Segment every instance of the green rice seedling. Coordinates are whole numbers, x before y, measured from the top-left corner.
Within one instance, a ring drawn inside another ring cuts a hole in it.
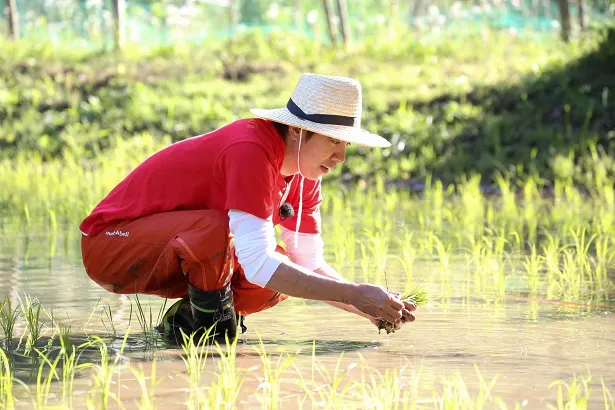
[[[572,252],[568,250],[564,250],[562,254],[563,263],[562,264],[562,268],[552,272],[554,279],[550,284],[550,297],[554,296],[559,298],[563,298],[567,300],[579,300],[582,287],[582,279],[579,274],[576,259]],[[553,289],[555,289],[555,293],[553,293]]]
[[[590,236],[589,239],[586,239],[586,227],[582,227],[578,229],[571,229],[571,235],[574,241],[574,254],[576,258],[576,263],[578,266],[582,266],[586,263],[592,243],[596,238],[599,235],[595,233]]]
[[[311,379],[306,379],[303,375],[302,371],[297,365],[295,361],[292,364],[296,372],[297,378],[294,383],[305,393],[304,397],[301,401],[301,405],[298,407],[303,409],[305,400],[308,399],[312,403],[316,402],[314,391],[316,387],[315,375],[316,361],[316,346],[314,339],[312,343],[311,358]]]
[[[238,338],[236,338],[231,342],[225,336],[225,351],[220,344],[216,342],[216,350],[218,354],[218,358],[216,361],[217,366],[215,380],[211,385],[209,389],[210,393],[210,406],[207,408],[212,408],[211,404],[215,404],[215,407],[233,407],[237,405],[242,386],[244,381],[241,373],[237,367],[236,352]],[[215,396],[215,402],[212,400]]]
[[[473,262],[471,263],[477,264],[480,260],[482,256],[483,249],[482,245],[483,241],[483,237],[482,236],[477,239],[475,235],[468,234],[467,237],[468,246],[465,252],[469,253],[469,259]]]
[[[186,335],[182,332],[183,341],[182,346],[184,353],[182,360],[186,366],[189,385],[189,391],[188,408],[192,410],[207,408],[203,391],[203,384],[202,379],[205,369],[209,352],[207,345],[204,341],[209,337],[210,332],[209,330],[201,335],[199,340],[195,340],[195,334]]]
[[[536,240],[538,216],[539,216],[540,195],[537,183],[538,176],[533,176],[524,181],[523,186],[523,196],[524,200],[523,213],[523,219],[525,222],[527,229],[527,239],[531,242],[535,242]]]
[[[93,316],[96,311],[97,308],[102,298],[100,296],[87,319],[82,327],[82,330],[85,331]]]
[[[607,296],[610,289],[613,288],[613,284],[608,275],[608,269],[615,268],[615,249],[611,248],[613,242],[609,236],[603,234],[596,238],[595,244],[596,258],[595,269],[597,285],[598,287],[606,292]]]
[[[523,238],[521,234],[515,230],[514,230],[509,233],[511,240],[506,241],[511,245],[512,249],[516,249],[518,251],[522,251],[524,248],[524,242]]]
[[[58,230],[58,226],[56,213],[53,209],[49,208],[47,210],[49,217],[49,225],[52,232],[57,232]],[[55,253],[50,253],[53,254]]]
[[[388,191],[384,196],[384,210],[386,214],[390,214],[394,212],[398,206],[400,201],[400,196],[398,191],[394,190],[392,191]]]
[[[440,292],[440,296],[445,299],[449,298],[453,291],[451,281],[452,274],[451,267],[450,245],[446,246],[440,238],[432,234],[431,240],[434,248],[436,250],[441,268],[439,274]]]
[[[383,273],[386,267],[387,252],[387,248],[386,239],[382,232],[368,229],[364,229],[363,231],[366,238],[368,242],[368,247],[371,251],[372,257],[376,264],[376,268],[378,277]]]
[[[472,280],[474,292],[476,295],[486,291],[488,288],[488,279],[487,272],[488,274],[489,249],[483,244],[489,240],[484,237],[478,242],[473,247],[471,263],[471,271],[473,271],[473,280]]]
[[[113,336],[113,337],[117,337],[117,333],[114,324],[113,317],[110,304],[105,306],[103,306],[103,311],[108,320],[109,323],[111,328],[111,332]],[[101,319],[104,327],[108,330],[105,322]]]
[[[54,378],[57,380],[59,379],[57,368],[61,358],[61,355],[57,355],[55,359],[52,361],[41,351],[34,346],[33,350],[36,351],[41,359],[36,379],[36,397],[35,408],[42,410],[48,408],[48,401],[50,397],[50,392],[51,384]],[[45,365],[48,365],[48,371],[45,373]]]
[[[11,364],[9,359],[4,350],[0,348],[0,408],[5,409],[13,409],[15,400],[14,401],[13,392],[14,376],[11,368]]]
[[[397,258],[400,262],[403,268],[404,274],[407,282],[411,281],[413,277],[413,268],[415,260],[416,260],[417,252],[412,243],[413,235],[412,233],[405,232],[400,239],[400,254]]]
[[[488,269],[492,271],[492,275],[496,297],[498,302],[502,302],[505,296],[506,284],[506,276],[505,271],[506,267],[505,263],[500,260],[496,259],[489,259],[489,267]]]
[[[404,294],[400,295],[399,299],[402,301],[406,301],[411,303],[418,307],[426,306],[430,303],[430,299],[428,291],[428,285],[423,282],[415,282],[408,288]],[[376,323],[379,331],[384,330],[388,333],[395,332],[395,328],[388,322],[382,319],[378,319]]]
[[[32,348],[36,347],[37,344],[41,337],[41,333],[43,324],[40,319],[40,315],[42,307],[40,303],[28,295],[25,295],[25,300],[23,300],[18,296],[23,317],[25,318],[28,335],[25,352],[28,354]]]
[[[355,266],[354,262],[356,259],[356,237],[354,228],[350,225],[344,236],[344,245],[345,251],[347,255],[347,260],[352,262],[349,265],[349,277],[354,279],[355,270]]]
[[[93,363],[78,363],[80,355],[84,350],[77,354],[80,349],[86,348],[92,345],[93,341],[88,341],[76,346],[73,344],[70,332],[70,325],[63,325],[54,321],[56,332],[59,336],[60,346],[60,352],[59,356],[61,359],[61,374],[62,408],[73,409],[73,386],[76,373],[82,370],[93,366]]]
[[[65,351],[71,350],[74,347],[71,335],[71,325],[68,323],[58,323],[55,324],[60,343],[62,347]]]
[[[147,348],[152,349],[156,347],[159,339],[157,334],[154,329],[157,323],[160,323],[166,307],[166,297],[163,305],[158,314],[157,319],[154,319],[151,304],[149,307],[149,312],[146,314],[145,310],[139,299],[138,294],[135,294],[135,301],[137,309],[136,312],[137,319],[140,325],[142,334]],[[132,302],[129,317],[132,318]]]
[[[370,273],[371,259],[367,249],[368,249],[366,245],[363,241],[359,241],[360,245],[361,255],[360,264],[364,283],[370,281]]]
[[[554,381],[549,385],[549,389],[556,387],[557,389],[557,406],[548,405],[548,408],[553,409],[587,409],[589,402],[591,390],[591,375],[582,375],[580,376],[575,376],[570,383],[560,380]]]
[[[61,346],[64,347],[64,346],[68,347],[72,346],[71,329],[70,323],[57,321],[54,315],[53,310],[48,310],[43,307],[43,310],[49,319],[59,340]]]
[[[145,372],[140,365],[138,369],[129,365],[128,368],[137,381],[141,390],[141,399],[139,405],[139,409],[144,410],[153,410],[156,408],[155,403],[155,389],[161,380],[157,380],[156,375],[156,356],[149,362],[151,363],[149,375],[146,375]],[[148,378],[149,380],[149,386],[148,383]]]
[[[450,256],[449,252],[450,250],[450,246],[447,247],[441,239],[435,235],[431,233],[431,243],[432,243],[437,255],[442,269],[441,274],[443,276],[450,276],[451,271],[450,268]]]
[[[361,366],[361,379],[355,383],[354,389],[349,390],[348,396],[362,408],[381,409],[381,410],[392,409],[414,409],[418,408],[419,392],[420,368],[418,372],[413,369],[409,370],[407,365],[398,369],[386,369],[383,373],[377,370],[366,366]]]
[[[431,255],[433,248],[432,239],[436,235],[431,231],[426,231],[417,237],[416,243],[417,253],[419,255]]]
[[[504,219],[510,221],[514,221],[517,217],[518,213],[517,202],[511,188],[511,180],[500,175],[498,175],[495,179],[497,185],[500,190],[501,215]]]
[[[410,302],[416,306],[419,307],[427,306],[431,300],[428,289],[429,289],[429,285],[424,282],[414,282],[411,287],[407,287],[404,294],[403,293],[399,300]]]
[[[64,345],[62,348],[62,358],[63,356],[62,365],[61,383],[62,399],[62,406],[65,408],[73,408],[73,392],[74,380],[77,372],[79,371],[93,366],[93,363],[78,363],[79,357],[76,352],[79,347],[71,346],[67,349]]]
[[[611,211],[613,208],[602,207],[594,217],[591,222],[591,227],[592,231],[599,232],[605,234],[611,233],[615,231],[615,213]]]
[[[202,343],[209,336],[204,336],[196,344],[186,339],[185,348],[186,356],[184,360],[188,367],[188,373],[190,381],[190,391],[189,408],[194,409],[227,408],[234,408],[237,403],[243,382],[242,372],[236,368],[236,350],[237,338],[232,342],[225,338],[225,350],[216,340],[215,347],[218,358],[211,356],[216,365],[212,380],[208,386],[204,387],[201,379],[205,369],[209,343]]]
[[[461,205],[460,210],[464,210],[459,217],[459,222],[465,232],[471,232],[475,234],[480,230],[483,224],[484,198],[481,192],[480,184],[481,176],[479,175],[474,175],[469,179],[463,178],[462,182],[457,186],[461,197]]]
[[[259,344],[255,347],[255,351],[260,357],[263,370],[263,375],[259,379],[260,383],[257,390],[259,391],[258,398],[262,408],[273,410],[280,408],[282,391],[281,387],[282,375],[292,363],[295,356],[290,354],[283,353],[279,355],[278,360],[274,362],[273,357],[268,354],[259,334]]]
[[[531,252],[522,263],[526,271],[528,287],[531,295],[535,297],[538,293],[539,284],[540,278],[540,274],[542,267],[542,262],[543,258],[537,254],[536,244],[531,244]]]
[[[492,396],[491,392],[499,376],[495,376],[488,384],[485,381],[476,364],[474,366],[479,378],[479,391],[474,398],[468,389],[465,378],[458,372],[454,375],[443,379],[444,392],[440,395],[433,391],[434,408],[438,409],[484,409],[488,403],[490,408],[506,408],[502,400]]]
[[[559,238],[553,235],[546,233],[546,243],[541,246],[545,268],[546,268],[548,284],[548,288],[553,288],[558,282],[561,274],[560,271],[559,262],[561,249]]]
[[[463,291],[464,300],[466,304],[471,304],[472,287],[475,286],[472,279],[471,272],[473,271],[472,266],[472,260],[470,254],[464,254],[465,268],[465,275]]]
[[[0,326],[3,332],[5,344],[5,348],[9,353],[12,352],[13,344],[13,336],[15,325],[19,315],[19,306],[13,308],[11,305],[11,300],[8,294],[6,294],[4,300],[0,306]]]
[[[535,299],[529,299],[527,305],[525,315],[526,319],[532,321],[537,321],[539,316],[538,315],[540,310],[540,306],[538,301]]]
[[[353,387],[353,383],[346,381],[345,385],[344,382],[347,374],[350,369],[348,367],[344,369],[342,367],[344,353],[342,352],[339,356],[334,369],[331,371],[327,370],[327,367],[318,362],[314,365],[320,377],[324,379],[324,383],[320,386],[316,388],[317,397],[317,403],[321,403],[326,408],[338,408],[342,407],[348,393]]]
[[[432,184],[432,178],[430,174],[426,181],[424,195],[424,210],[426,215],[430,215],[432,217],[424,220],[429,220],[431,223],[429,227],[425,226],[421,226],[421,230],[433,230],[436,234],[440,234],[444,217],[443,214],[445,191],[442,182],[439,180]]]
[[[23,221],[26,228],[30,225],[31,221],[30,213],[29,208],[27,204],[24,204],[23,209]]]
[[[615,401],[612,396],[608,388],[605,384],[603,379],[601,376],[601,383],[603,395],[604,406],[605,410],[615,410]]]
[[[355,248],[354,228],[349,224],[344,225],[340,221],[333,224],[332,235],[333,233],[332,244],[333,252],[335,260],[335,265],[338,271],[345,274],[350,267],[350,273],[349,278],[352,278],[352,274],[354,270],[354,266],[351,262],[347,268],[348,261],[354,261]]]
[[[506,247],[509,243],[507,232],[505,230],[501,230],[494,240],[492,257],[496,259],[496,260],[500,260],[505,258],[505,253]]]
[[[128,329],[124,337],[122,345],[119,352],[112,362],[109,355],[109,349],[104,340],[97,336],[93,336],[92,344],[98,345],[100,356],[100,363],[94,366],[93,380],[93,384],[86,400],[87,409],[101,409],[105,410],[109,408],[109,402],[111,398],[118,406],[121,406],[120,391],[121,384],[119,378],[119,373],[117,382],[118,390],[117,395],[111,391],[111,387],[114,373],[118,370],[118,366],[124,351],[129,334],[130,329]]]

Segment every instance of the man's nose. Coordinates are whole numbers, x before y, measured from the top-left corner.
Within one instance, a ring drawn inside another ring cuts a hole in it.
[[[345,161],[346,152],[346,148],[345,145],[342,149],[334,153],[333,158],[334,162],[341,164],[342,163]]]

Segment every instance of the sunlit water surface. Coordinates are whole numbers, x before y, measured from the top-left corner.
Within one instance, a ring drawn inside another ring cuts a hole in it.
[[[410,381],[418,375],[425,399],[430,399],[432,387],[438,390],[442,376],[449,376],[458,371],[463,374],[471,391],[479,384],[475,364],[487,382],[498,375],[492,394],[500,397],[510,406],[521,402],[529,408],[543,408],[556,400],[556,390],[548,386],[556,379],[569,381],[575,375],[591,373],[594,405],[601,406],[600,377],[611,391],[615,393],[615,316],[609,304],[591,308],[557,304],[543,300],[508,297],[501,303],[485,303],[483,299],[468,299],[453,282],[453,295],[444,303],[440,302],[417,312],[417,321],[392,334],[381,333],[366,320],[321,303],[289,300],[269,310],[247,317],[246,322],[248,329],[237,349],[237,367],[245,369],[262,366],[260,357],[255,352],[260,334],[267,352],[276,359],[280,352],[297,353],[293,362],[305,377],[311,377],[313,370],[313,346],[317,362],[333,373],[342,352],[340,369],[346,378],[360,377],[361,362],[377,370],[395,369]],[[114,346],[119,349],[121,338],[128,327],[131,301],[125,297],[108,293],[88,279],[80,262],[78,235],[54,238],[45,234],[2,234],[0,245],[0,295],[30,294],[35,297],[59,319],[68,322],[76,335],[111,335],[112,331],[101,307],[110,307],[117,336]],[[166,408],[184,408],[187,397],[186,367],[181,358],[182,350],[162,345],[157,350],[157,376],[163,381],[155,389],[159,406]],[[143,366],[147,373],[152,353],[144,351],[137,321],[133,315],[132,326],[135,337],[130,339],[126,350],[128,359]],[[122,402],[127,408],[138,407],[140,393],[133,375],[127,372],[122,376],[121,391]],[[242,388],[240,407],[259,407],[255,392],[261,382],[248,376]],[[294,405],[303,395],[300,388],[293,382],[297,373],[290,373],[282,394],[284,402]],[[84,401],[91,382],[83,377],[75,381],[75,406]],[[415,268],[416,279],[429,282],[435,267],[418,262]],[[162,305],[162,299],[142,297],[140,302],[157,317]],[[388,271],[387,286],[403,290],[403,281],[398,273]],[[28,408],[31,403],[21,402],[22,408]]]

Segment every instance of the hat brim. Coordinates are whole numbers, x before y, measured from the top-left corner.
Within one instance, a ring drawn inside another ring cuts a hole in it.
[[[363,146],[384,148],[392,146],[385,138],[357,127],[317,123],[300,118],[289,112],[287,108],[271,109],[254,109],[249,110],[254,114],[259,117],[291,126],[295,126],[340,140]]]

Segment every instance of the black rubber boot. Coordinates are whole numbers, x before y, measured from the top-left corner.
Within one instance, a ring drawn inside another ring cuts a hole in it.
[[[195,341],[199,340],[202,334],[212,328],[208,336],[220,341],[224,341],[227,334],[229,342],[233,342],[237,335],[237,320],[234,308],[233,299],[233,294],[230,281],[225,287],[217,290],[209,291],[202,290],[189,285],[188,290],[188,295],[190,302],[194,323]]]
[[[167,311],[163,317],[161,323],[155,328],[161,334],[167,342],[179,345],[183,344],[183,334],[189,337],[194,330],[194,321],[190,304],[188,297],[184,297],[172,305]]]

